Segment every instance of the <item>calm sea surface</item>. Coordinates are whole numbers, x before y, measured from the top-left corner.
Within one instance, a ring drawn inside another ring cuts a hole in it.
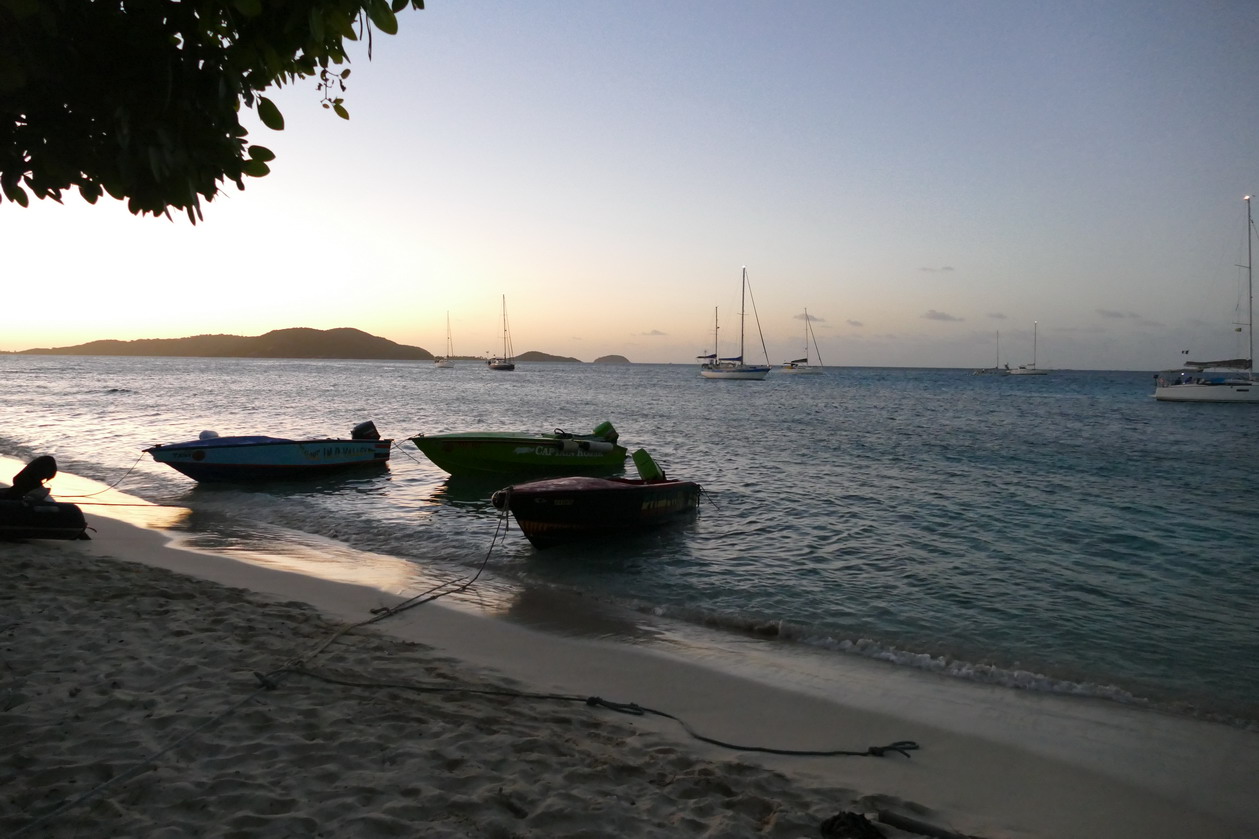
[[[1087,695],[1256,726],[1259,718],[1259,408],[1156,403],[1149,372],[1056,372],[1044,377],[973,376],[963,370],[836,368],[817,378],[773,374],[763,382],[711,381],[687,365],[521,364],[515,373],[493,372],[471,361],[449,371],[411,362],[0,356],[0,453],[21,459],[52,453],[64,472],[87,476],[153,502],[190,508],[176,525],[202,547],[245,552],[283,543],[351,570],[379,554],[404,560],[425,580],[465,576],[487,560],[485,590],[525,600],[530,592],[563,590],[673,627],[737,637],[778,633],[780,650],[867,657],[1017,689]],[[646,447],[669,475],[698,481],[706,491],[697,521],[611,546],[535,551],[514,527],[495,542],[499,516],[487,501],[494,485],[451,481],[406,439],[413,434],[479,430],[585,431],[611,420],[628,448]],[[309,485],[203,488],[140,452],[146,445],[194,439],[201,430],[296,437],[343,436],[365,419],[397,443],[388,471]]]

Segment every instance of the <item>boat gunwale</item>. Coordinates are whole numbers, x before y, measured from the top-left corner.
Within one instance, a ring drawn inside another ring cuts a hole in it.
[[[552,443],[565,440],[572,440],[610,443],[613,447],[622,448],[618,443],[607,440],[604,436],[596,434],[578,434],[547,432],[538,433],[528,432],[490,432],[455,432],[431,434],[420,433],[409,438],[419,447],[419,440],[430,441],[454,441],[515,442],[529,441],[545,443]]]
[[[161,452],[174,450],[181,451],[194,451],[199,449],[231,451],[229,450],[300,445],[353,444],[358,446],[391,447],[393,439],[382,439],[364,440],[344,438],[320,438],[305,440],[274,439],[248,442],[232,442],[236,437],[219,437],[209,441],[190,441],[178,443],[157,444],[143,449],[145,453]]]
[[[689,480],[668,478],[662,479],[652,479],[592,476],[586,475],[569,475],[535,480],[504,487],[501,491],[505,493],[575,492],[614,491],[660,489],[672,489],[693,486],[697,489],[703,489],[698,483]],[[542,484],[550,485],[546,487],[538,487]],[[591,486],[583,486],[583,484],[594,484]]]

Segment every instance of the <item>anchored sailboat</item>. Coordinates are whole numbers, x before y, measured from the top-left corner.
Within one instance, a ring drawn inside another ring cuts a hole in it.
[[[1198,402],[1259,403],[1259,382],[1254,375],[1253,254],[1255,227],[1251,213],[1251,195],[1243,197],[1246,204],[1246,224],[1247,262],[1245,266],[1247,274],[1247,298],[1246,321],[1236,325],[1235,331],[1247,331],[1247,356],[1243,358],[1199,362],[1187,361],[1184,369],[1167,371],[1156,374],[1155,399],[1162,401]]]
[[[811,321],[806,308],[803,317],[806,325],[804,347],[804,357],[786,362],[782,365],[783,372],[790,374],[823,374],[824,369],[811,325]],[[818,365],[809,365],[809,349],[811,341],[814,353],[818,360]]]
[[[1034,322],[1033,358],[1031,365],[1022,365],[1016,368],[1007,368],[1002,371],[1004,375],[1046,375],[1048,371],[1037,367],[1037,336],[1038,322]]]
[[[996,333],[996,346],[995,363],[993,367],[987,368],[977,368],[972,371],[972,375],[989,375],[1000,374],[1004,372],[1000,365],[1000,347],[999,330]]]
[[[502,304],[503,346],[502,356],[490,358],[487,363],[490,369],[494,370],[509,371],[515,370],[515,366],[510,336],[504,294]]]
[[[447,311],[446,320],[446,352],[445,356],[436,358],[434,363],[437,368],[449,369],[455,366],[453,359],[453,347],[450,328],[449,314]]]
[[[744,326],[747,291],[747,270],[744,266],[742,277],[742,294],[740,318],[740,333],[739,356],[724,358],[717,357],[717,336],[719,328],[716,321],[716,308],[715,310],[714,353],[697,357],[701,362],[701,376],[706,378],[723,379],[763,380],[770,371],[767,352],[765,352],[766,361],[765,365],[749,364],[744,363]],[[764,352],[764,341],[762,335],[762,344]],[[753,299],[753,306],[755,315],[755,303]],[[760,333],[758,318],[758,335]]]

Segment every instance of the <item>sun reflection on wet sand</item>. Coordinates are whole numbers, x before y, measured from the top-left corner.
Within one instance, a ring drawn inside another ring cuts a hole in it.
[[[60,470],[47,484],[54,500],[78,505],[85,514],[106,517],[135,526],[165,531],[176,546],[205,552],[226,554],[240,560],[280,570],[286,570],[336,581],[371,586],[394,592],[415,587],[416,566],[403,560],[358,552],[328,540],[273,528],[265,531],[203,513],[187,506],[155,504],[112,488],[96,480]],[[26,465],[23,461],[0,454],[0,473],[6,484]]]
[[[137,526],[155,529],[169,529],[177,526],[190,512],[186,507],[157,505],[115,489],[95,480],[59,470],[46,485],[50,490],[53,500],[76,504],[87,514],[99,515]],[[7,485],[26,462],[0,454],[0,478]]]
[[[475,614],[500,617],[541,630],[572,636],[642,643],[665,640],[646,616],[563,592],[515,586],[491,575],[477,575],[475,571],[455,572],[388,555],[359,550],[322,536],[225,515],[209,506],[156,504],[112,488],[99,481],[59,470],[48,485],[55,500],[79,505],[85,513],[114,519],[131,525],[163,531],[175,547],[224,556],[261,567],[295,573],[334,582],[365,586],[409,598],[428,591],[443,591],[451,596],[442,598],[446,606]],[[6,485],[26,462],[0,454],[0,477]]]

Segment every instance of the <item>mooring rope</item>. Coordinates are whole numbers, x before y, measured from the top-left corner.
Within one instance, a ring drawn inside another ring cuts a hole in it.
[[[444,686],[415,683],[367,681],[329,675],[301,667],[278,670],[268,674],[255,674],[261,681],[280,674],[300,675],[330,684],[359,688],[404,690],[421,693],[460,693],[516,699],[530,699],[581,703],[593,708],[604,708],[615,712],[637,716],[653,715],[674,721],[691,737],[702,742],[737,751],[762,753],[786,756],[810,756],[817,757],[840,756],[885,756],[890,752],[896,752],[907,758],[912,756],[908,753],[921,747],[914,741],[902,740],[883,746],[871,746],[862,751],[846,750],[801,750],[740,744],[722,740],[699,733],[687,722],[674,714],[633,703],[616,702],[596,696],[529,692],[495,688],[472,688],[464,686]]]
[[[109,484],[103,489],[96,492],[82,495],[62,495],[58,494],[58,498],[90,498],[116,488],[120,484],[127,478],[143,458],[144,453],[142,452],[124,474],[118,480],[111,484]]]
[[[64,813],[100,796],[105,791],[154,767],[159,759],[263,693],[276,690],[289,676],[302,676],[332,684],[358,688],[397,689],[426,693],[459,693],[545,701],[580,702],[587,706],[638,716],[652,715],[674,721],[690,736],[699,741],[731,750],[790,756],[884,756],[893,751],[907,757],[920,746],[914,741],[902,740],[883,746],[870,746],[865,751],[843,750],[795,750],[733,743],[701,734],[684,720],[670,713],[631,702],[615,702],[596,696],[521,692],[505,689],[365,681],[334,677],[311,670],[307,665],[339,638],[355,629],[376,623],[437,599],[467,590],[478,580],[487,566],[499,541],[506,536],[510,514],[505,508],[498,517],[496,529],[481,563],[471,577],[446,580],[395,605],[371,609],[371,617],[341,626],[304,655],[293,657],[280,667],[266,673],[254,672],[258,685],[247,695],[233,702],[205,721],[126,770],[35,819],[11,835],[16,839],[33,833]],[[100,492],[117,487],[138,464],[139,458],[120,479]],[[168,506],[137,504],[102,504],[99,506]]]

